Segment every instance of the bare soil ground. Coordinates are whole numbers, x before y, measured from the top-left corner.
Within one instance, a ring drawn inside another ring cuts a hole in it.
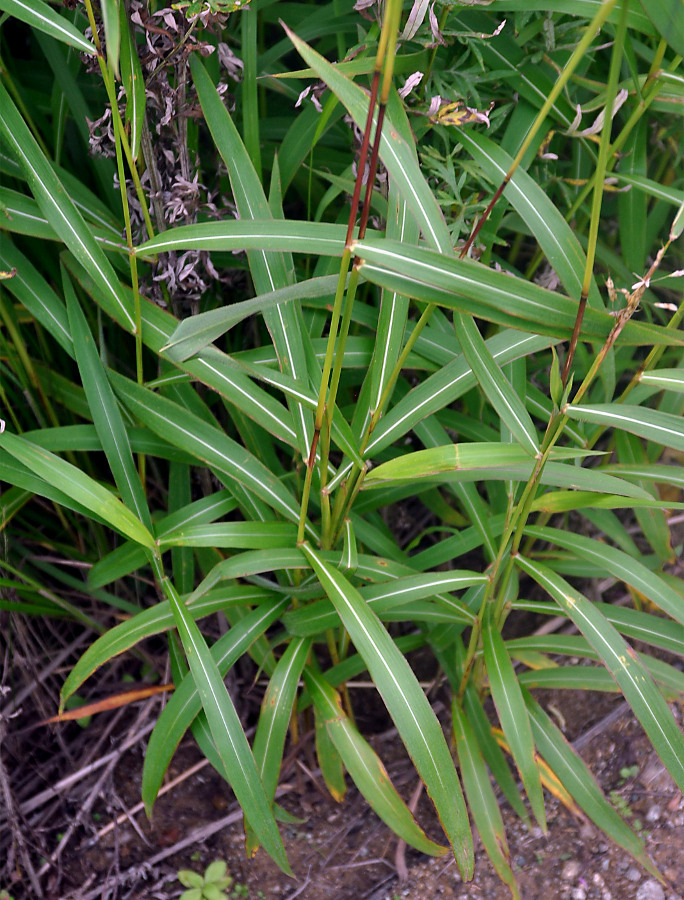
[[[231,897],[256,900],[380,900],[456,898],[503,900],[511,894],[499,881],[478,844],[475,880],[463,885],[453,858],[429,859],[403,846],[379,821],[351,785],[344,803],[334,803],[316,771],[312,735],[304,735],[300,746],[285,759],[278,802],[303,822],[281,828],[295,879],[284,876],[262,851],[251,862],[244,858],[242,820],[229,787],[202,758],[190,737],[180,745],[151,822],[139,808],[142,761],[147,736],[159,708],[160,699],[95,717],[86,729],[74,723],[36,728],[32,725],[57,705],[53,689],[63,678],[59,664],[28,693],[17,683],[6,690],[0,736],[0,899],[3,887],[14,900],[172,900],[183,891],[176,874],[182,867],[202,872],[211,861],[223,859],[234,879]],[[662,886],[590,824],[548,796],[549,833],[525,826],[504,803],[503,807],[513,864],[524,900],[674,900],[684,895],[684,802],[624,703],[615,695],[537,693],[588,762],[605,792],[643,835],[648,851],[664,878]],[[416,775],[391,727],[372,738],[399,790],[408,801],[416,789]],[[441,832],[425,795],[419,798],[416,816],[434,838]],[[437,702],[438,713],[447,707]]]

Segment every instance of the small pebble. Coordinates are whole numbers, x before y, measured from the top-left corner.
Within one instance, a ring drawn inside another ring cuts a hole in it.
[[[587,894],[584,888],[579,887],[572,890],[571,895],[572,900],[586,900]]]
[[[561,877],[564,881],[573,882],[578,876],[581,870],[581,866],[578,860],[568,860],[563,865],[561,872]]]
[[[665,900],[665,895],[662,886],[654,879],[649,879],[642,884],[641,884],[636,893],[636,900]]]
[[[635,867],[630,867],[624,876],[630,881],[636,883],[641,880],[641,872]]]
[[[652,805],[646,813],[645,818],[647,822],[655,822],[659,820],[662,814],[662,810],[661,807],[657,805]]]

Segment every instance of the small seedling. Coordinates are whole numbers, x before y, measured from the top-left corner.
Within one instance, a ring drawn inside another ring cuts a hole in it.
[[[189,888],[181,894],[180,900],[228,900],[229,896],[227,892],[233,881],[232,876],[228,875],[226,863],[222,861],[215,861],[207,867],[203,876],[191,870],[179,870],[178,879],[184,887]]]

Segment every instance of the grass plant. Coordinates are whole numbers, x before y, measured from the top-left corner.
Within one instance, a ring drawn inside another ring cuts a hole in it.
[[[0,232],[1,501],[5,570],[0,608],[13,614],[65,618],[94,635],[61,690],[62,707],[99,667],[148,638],[166,638],[174,687],[148,742],[142,795],[150,812],[173,754],[188,729],[244,809],[247,850],[262,847],[290,873],[277,821],[284,813],[274,801],[286,739],[315,724],[319,767],[332,796],[342,800],[349,776],[379,816],[407,843],[430,855],[452,851],[466,881],[474,871],[471,819],[497,872],[518,898],[494,783],[516,811],[546,829],[543,787],[555,787],[654,875],[642,839],[616,810],[534,694],[535,687],[622,692],[679,788],[684,790],[684,738],[669,703],[683,695],[684,677],[672,658],[684,655],[684,591],[675,566],[681,550],[684,359],[681,234],[684,229],[682,142],[684,26],[680,0],[523,1],[363,4],[205,0],[165,8],[159,0],[85,0],[71,9],[41,1],[0,0]],[[427,837],[356,724],[351,680],[367,670],[437,811],[444,834]],[[223,680],[243,656],[269,679],[251,746]],[[417,648],[428,649],[451,696],[451,722],[439,722],[410,662]],[[563,616],[576,633],[537,635],[538,617]],[[203,623],[219,612],[226,631],[212,641]],[[605,597],[591,595],[591,578],[614,584]]]

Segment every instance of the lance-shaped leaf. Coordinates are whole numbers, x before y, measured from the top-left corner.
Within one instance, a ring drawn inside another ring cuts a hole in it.
[[[65,494],[127,537],[147,548],[155,548],[155,542],[153,536],[141,521],[119,500],[107,489],[69,462],[21,437],[6,431],[0,434],[0,448],[4,449],[27,468],[49,484],[59,485]]]
[[[518,555],[516,561],[520,568],[545,588],[588,640],[612,675],[671,775],[680,788],[684,788],[684,738],[667,704],[645,667],[639,660],[634,651],[588,599],[545,565]]]
[[[360,260],[359,274],[372,282],[419,300],[482,318],[497,324],[565,339],[571,336],[577,313],[577,301],[511,274],[495,271],[470,259],[459,259],[425,248],[408,247],[393,241],[367,238],[354,243],[353,248]],[[629,321],[621,332],[618,342],[631,345],[680,345],[684,340],[664,327]],[[581,340],[606,339],[614,324],[614,319],[606,313],[587,307],[582,324]]]
[[[388,633],[351,583],[308,545],[304,544],[302,549],[334,606],[359,653],[366,663],[369,672],[391,715],[435,806],[464,878],[473,877],[473,853],[472,838],[460,784],[440,725],[406,659],[398,650]]]
[[[476,738],[469,722],[455,698],[452,701],[452,717],[454,736],[464,786],[470,809],[484,847],[498,875],[510,888],[513,900],[519,900],[520,896],[510,864],[510,854],[498,803],[491,784],[489,775]]]
[[[310,667],[304,671],[304,679],[317,711],[325,723],[326,729],[347,770],[361,793],[380,818],[397,834],[409,844],[424,853],[434,856],[444,855],[446,849],[428,838],[420,827],[392,784],[386,769],[373,749],[360,734],[343,710],[339,696],[326,680]]]
[[[96,55],[96,48],[74,25],[54,10],[43,0],[0,0],[0,10],[14,16],[34,28],[89,55]]]
[[[260,462],[238,443],[188,410],[170,400],[136,384],[122,376],[112,373],[112,380],[115,388],[128,408],[151,430],[173,445],[181,448],[211,467],[220,475],[229,479],[229,484],[234,480],[292,521],[298,521],[299,509],[293,497],[276,477]]]
[[[101,665],[134,646],[145,638],[161,633],[173,627],[175,621],[168,601],[160,601],[153,606],[140,612],[111,628],[87,648],[69,674],[60,692],[60,709],[66,701]],[[268,601],[275,602],[276,596],[266,589],[247,585],[240,585],[223,588],[202,598],[192,605],[186,604],[187,609],[194,619],[200,619],[232,605],[236,606],[257,605]]]
[[[111,387],[88,325],[77,299],[68,275],[63,270],[63,283],[77,363],[93,421],[114,477],[118,489],[125,504],[140,520],[148,530],[152,531],[152,522],[144,490],[134,463],[128,436],[115,395]]]
[[[253,745],[253,752],[267,798],[272,801],[275,795],[278,782],[288,727],[293,714],[300,676],[311,647],[311,641],[307,638],[295,638],[290,642],[271,675],[263,701]],[[252,857],[258,846],[256,835],[250,825],[246,829],[246,844],[248,856]]]
[[[126,124],[130,126],[130,144],[133,160],[137,159],[139,154],[145,113],[146,98],[145,93],[145,83],[134,35],[131,31],[127,17],[125,2],[119,2],[120,26],[120,58],[121,76],[126,94],[126,108],[125,112]]]
[[[235,303],[189,317],[181,321],[163,350],[170,359],[184,361],[195,354],[249,316],[294,299],[321,297],[334,293],[338,280],[338,276],[322,276],[277,289],[249,300]]]
[[[256,764],[232,701],[220,674],[216,663],[193,618],[188,612],[170,582],[166,578],[163,583],[164,592],[169,600],[193,679],[196,685],[209,724],[213,739],[235,794],[256,835],[269,854],[287,874],[291,872],[270,803],[265,793]]]
[[[503,374],[487,347],[474,320],[467,316],[462,316],[460,321],[457,333],[464,355],[488,399],[502,420],[528,454],[536,455],[539,449],[538,439],[534,426],[522,400],[515,392]]]
[[[92,235],[89,228],[76,208],[49,161],[44,155],[3,85],[0,83],[0,134],[22,167],[31,191],[49,222],[61,239],[92,278],[99,290],[105,310],[130,332],[135,332],[135,323],[129,304],[124,301],[117,277],[112,265]]]
[[[504,734],[528,796],[533,813],[543,830],[547,830],[539,766],[536,757],[533,737],[517,677],[500,632],[491,619],[491,615],[484,615],[482,638],[485,664],[492,696]]]
[[[596,564],[646,596],[649,600],[677,621],[684,624],[684,604],[681,596],[658,574],[650,570],[639,560],[616,548],[611,547],[603,542],[564,530],[547,527],[528,526],[525,533],[540,540],[545,540],[574,552],[580,558]]]
[[[644,844],[620,816],[604,796],[590,770],[560,731],[527,690],[523,687],[523,694],[535,740],[540,752],[549,766],[577,803],[594,823],[635,858],[649,872],[659,877],[658,873],[646,853]]]
[[[159,717],[150,738],[144,762],[142,784],[142,797],[149,815],[155,801],[167,768],[179,742],[202,708],[202,703],[193,675],[188,675],[180,683]],[[231,667],[269,627],[287,607],[287,600],[272,604],[267,603],[248,613],[211,647],[211,658],[219,675],[222,679]]]
[[[668,413],[626,404],[611,403],[586,406],[582,405],[569,405],[565,411],[570,418],[586,422],[598,423],[607,426],[625,430],[631,433],[677,450],[684,450],[684,423],[681,417]]]
[[[684,55],[684,20],[681,0],[641,0],[641,5],[664,40],[680,55]]]

